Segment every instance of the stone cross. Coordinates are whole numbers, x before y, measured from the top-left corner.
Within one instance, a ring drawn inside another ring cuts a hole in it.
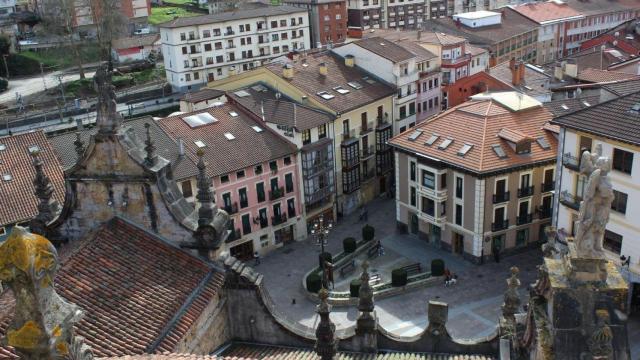
[[[322,360],[330,360],[334,358],[337,352],[337,342],[335,338],[335,324],[331,321],[329,316],[331,307],[328,303],[328,291],[323,287],[318,294],[321,302],[317,307],[316,313],[321,317],[316,330],[316,335],[315,352],[319,355]]]

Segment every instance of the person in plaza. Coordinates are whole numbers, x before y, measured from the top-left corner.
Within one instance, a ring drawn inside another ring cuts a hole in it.
[[[260,256],[258,252],[256,251],[255,251],[253,256],[254,258],[254,265],[256,266],[260,264]]]
[[[450,281],[451,277],[451,273],[449,269],[447,268],[445,268],[444,273],[444,280],[445,286],[448,286],[448,282]]]

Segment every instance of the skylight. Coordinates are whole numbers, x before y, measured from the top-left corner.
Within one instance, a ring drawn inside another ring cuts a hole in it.
[[[376,82],[375,80],[367,76],[364,76],[362,79],[368,83],[371,84],[375,84]]]
[[[199,140],[195,140],[197,141],[194,141],[195,145],[199,148],[203,148],[207,146],[206,145],[203,141]]]
[[[472,144],[465,143],[459,150],[457,154],[460,156],[463,156],[467,154],[469,150],[471,150],[473,146]]]
[[[12,178],[11,174],[6,173],[8,174],[3,174],[3,180],[6,181],[11,181],[12,179]]]
[[[251,95],[245,90],[240,90],[235,92],[234,93],[234,94],[240,97],[247,97]],[[257,89],[256,91],[258,91]]]
[[[337,86],[332,89],[341,94],[346,94],[350,92],[350,90],[346,89],[341,86]]]
[[[582,102],[585,106],[590,107],[591,105],[590,103],[585,100],[582,101]]]
[[[40,151],[40,149],[38,145],[30,145],[28,149],[29,153],[33,154],[34,153]]]
[[[259,133],[263,132],[263,129],[258,126],[252,126],[252,128],[255,132]]]
[[[258,84],[251,87],[254,91],[261,92],[266,92],[267,90],[267,89],[264,85],[260,84]]]
[[[6,150],[6,145],[2,144],[0,144],[0,151],[2,151]]]
[[[540,147],[545,150],[549,150],[551,147],[545,137],[538,137],[536,140]]]
[[[218,121],[217,119],[207,112],[203,112],[205,113],[201,113],[189,116],[182,118],[191,128],[193,128],[204,125],[213,123]]]
[[[631,108],[630,112],[637,114],[640,113],[640,103],[635,103]],[[0,144],[0,150],[3,150],[3,146],[4,145]]]
[[[565,110],[569,110],[569,108],[566,104],[562,103],[564,104],[561,104],[561,107]]]
[[[408,138],[408,140],[413,141],[415,141],[422,133],[422,131],[420,130],[415,130]]]
[[[453,139],[449,138],[448,138],[444,140],[443,141],[438,147],[439,149],[444,150],[453,142]]]
[[[500,159],[503,159],[507,157],[507,156],[500,144],[491,145],[493,150]]]
[[[434,133],[424,144],[430,146],[438,140],[439,137],[440,136]]]
[[[223,135],[227,138],[226,139],[230,141],[235,139],[235,136],[232,134],[228,132]]]
[[[348,85],[353,88],[357,90],[362,89],[363,87],[363,85],[362,85],[356,81],[352,81],[347,83],[349,84]]]
[[[316,94],[326,100],[329,100],[335,97],[335,96],[331,94],[326,91],[321,91]]]
[[[237,117],[238,115],[238,113],[234,111],[230,111],[229,114],[231,117]]]

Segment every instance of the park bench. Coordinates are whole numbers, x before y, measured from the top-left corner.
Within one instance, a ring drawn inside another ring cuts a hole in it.
[[[403,267],[403,269],[407,272],[407,276],[410,276],[418,274],[421,272],[421,268],[420,263],[415,263]]]
[[[355,270],[356,269],[355,260],[350,260],[352,261],[342,266],[339,271],[342,277],[346,276],[344,275]]]
[[[381,280],[381,278],[379,274],[372,274],[369,279],[369,283],[370,285],[374,285],[378,284]]]
[[[381,245],[379,240],[377,243],[369,249],[368,250],[367,252],[368,258],[376,257],[379,256],[379,249]]]

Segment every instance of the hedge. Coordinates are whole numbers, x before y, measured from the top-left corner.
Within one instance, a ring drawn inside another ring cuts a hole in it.
[[[350,293],[351,297],[359,297],[359,291],[361,284],[361,280],[359,279],[355,279],[350,282]]]
[[[375,234],[375,230],[374,227],[367,224],[362,229],[362,237],[364,241],[369,241],[373,239]]]
[[[344,252],[347,253],[354,253],[357,247],[356,239],[351,237],[350,237],[343,239],[343,244]]]
[[[309,275],[306,280],[306,284],[308,292],[316,293],[321,289],[322,283],[320,275],[314,272]]]
[[[440,259],[433,259],[431,263],[431,276],[441,276],[444,274],[445,266],[444,260]]]
[[[394,269],[391,274],[392,276],[392,286],[396,287],[403,286],[407,284],[407,272],[405,269],[399,268],[401,269]]]
[[[5,91],[8,87],[8,80],[4,78],[0,78],[0,92],[3,91]]]

